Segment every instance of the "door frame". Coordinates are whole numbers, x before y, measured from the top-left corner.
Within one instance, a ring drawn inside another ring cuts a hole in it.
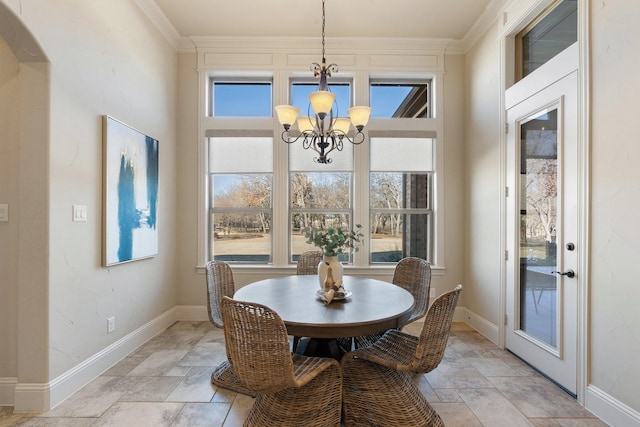
[[[577,180],[578,240],[582,248],[577,261],[577,269],[581,275],[581,283],[577,293],[577,344],[576,367],[577,385],[576,390],[578,402],[584,406],[587,390],[589,355],[588,329],[589,315],[588,308],[590,281],[590,271],[589,256],[591,252],[589,203],[590,199],[590,77],[589,0],[578,0],[578,59],[577,118],[578,122],[577,137]],[[500,96],[500,128],[506,130],[500,133],[500,151],[501,159],[500,184],[505,194],[507,185],[507,121],[505,93],[507,88],[513,85],[515,73],[515,36],[555,0],[510,0],[501,10],[498,15],[498,35],[501,57]],[[500,275],[500,308],[499,318],[506,320],[507,263],[514,261],[505,260]],[[507,254],[507,200],[506,195],[501,200],[500,212],[501,234],[501,253]],[[499,325],[499,346],[505,349],[507,328],[506,321],[501,321]]]

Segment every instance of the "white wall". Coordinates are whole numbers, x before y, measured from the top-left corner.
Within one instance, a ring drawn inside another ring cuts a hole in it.
[[[465,80],[465,136],[466,202],[465,251],[468,269],[465,278],[465,305],[470,312],[470,322],[477,328],[484,323],[484,329],[488,328],[497,331],[500,301],[500,280],[503,258],[500,253],[500,235],[501,199],[504,194],[500,187],[500,173],[502,161],[499,142],[500,57],[500,48],[495,27],[485,33],[466,55]],[[496,340],[496,335],[488,337]]]
[[[44,356],[45,366],[29,366],[37,361],[19,358],[18,372],[0,375],[17,376],[19,383],[45,383],[61,375],[176,305],[177,301],[176,221],[177,167],[176,157],[177,53],[133,2],[128,0],[100,1],[36,0],[25,3],[15,0],[2,0],[22,21],[42,47],[50,62],[49,102],[42,107],[48,111],[43,124],[35,120],[33,127],[47,137],[48,145],[39,146],[40,156],[49,157],[47,168],[49,186],[44,186],[45,197],[37,200],[49,219],[42,234],[48,259],[34,258],[21,251],[19,263],[25,267],[44,266],[49,278],[40,285],[39,293],[47,303],[45,309],[27,310],[27,304],[20,305],[20,336],[29,335],[30,324],[36,329],[45,325],[45,336],[39,336],[41,348],[50,350]],[[160,188],[158,214],[159,254],[154,258],[107,268],[101,267],[102,157],[102,130],[101,117],[108,114],[158,139],[160,144]],[[71,222],[72,204],[87,205],[88,222]],[[116,331],[108,336],[106,325],[109,316],[116,316]],[[22,120],[27,120],[34,111],[24,111]],[[0,48],[0,57],[6,57],[6,48]],[[11,173],[25,178],[22,170]],[[2,100],[0,112],[4,112],[6,105]],[[28,371],[40,372],[34,378]]]
[[[590,383],[640,413],[640,372],[637,361],[640,354],[640,281],[637,265],[640,254],[640,180],[637,173],[640,156],[638,117],[638,100],[640,96],[640,60],[636,54],[640,49],[640,3],[635,0],[613,0],[604,2],[591,0],[592,86],[592,176],[591,231],[592,235],[590,301]]]
[[[18,182],[15,166],[18,162],[19,140],[18,117],[19,108],[16,101],[19,95],[19,62],[2,37],[0,37],[0,196],[0,204],[9,204],[11,222],[0,222],[0,290],[0,326],[0,344],[0,378],[6,378],[17,377],[17,343],[18,261],[17,257],[18,251]]]

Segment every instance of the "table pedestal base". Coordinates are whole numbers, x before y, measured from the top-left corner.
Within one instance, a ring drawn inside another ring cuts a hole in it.
[[[317,357],[330,357],[340,361],[344,353],[344,352],[336,339],[306,338],[301,338],[297,346],[296,353],[302,354],[306,356]]]

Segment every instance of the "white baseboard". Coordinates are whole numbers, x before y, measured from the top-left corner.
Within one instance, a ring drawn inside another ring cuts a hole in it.
[[[500,334],[498,325],[493,323],[473,312],[465,307],[457,307],[454,319],[454,321],[463,322],[467,324],[491,341],[496,345],[500,342],[499,338]]]
[[[585,398],[585,408],[587,409],[603,421],[612,426],[617,427],[640,427],[640,413],[614,398],[593,385],[587,386],[587,392]]]
[[[17,378],[9,377],[0,377],[0,406],[14,406],[14,397],[15,389],[17,382]]]
[[[53,380],[47,384],[16,383],[15,388],[14,411],[19,413],[28,412],[45,412],[56,406],[84,386],[146,342],[178,320],[176,306],[132,332]]]

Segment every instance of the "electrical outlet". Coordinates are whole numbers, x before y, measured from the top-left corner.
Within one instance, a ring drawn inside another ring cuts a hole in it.
[[[429,294],[430,299],[432,299],[436,298],[436,292],[435,288],[430,288],[430,296]]]
[[[110,333],[114,332],[115,330],[115,317],[111,317],[107,319],[107,332]]]

